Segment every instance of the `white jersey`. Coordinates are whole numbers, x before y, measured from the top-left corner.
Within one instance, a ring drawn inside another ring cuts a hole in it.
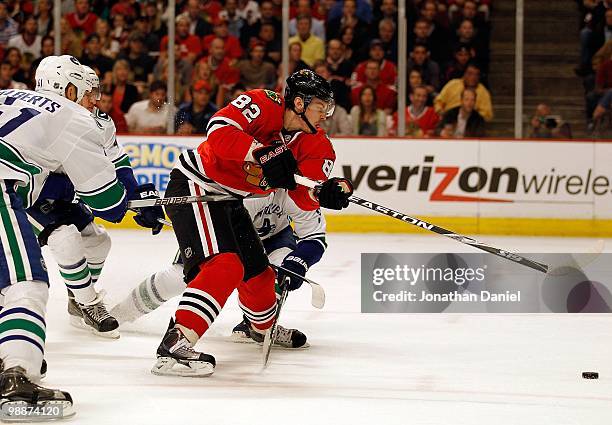
[[[66,173],[74,185],[76,194],[93,209],[102,211],[109,210],[122,203],[126,195],[125,190],[116,177],[115,168],[104,152],[104,129],[86,108],[54,93],[12,89],[0,91],[0,179],[18,181],[19,191],[27,206],[31,205],[38,194],[33,189],[35,176],[45,176],[47,172],[61,170]]]
[[[287,190],[280,189],[265,197],[253,198],[248,198],[244,200],[244,204],[248,211],[253,221],[254,226],[257,230],[261,239],[264,240],[272,237],[286,228],[293,222],[295,234],[297,235],[298,241],[305,240],[316,240],[322,243],[325,249],[325,240],[326,224],[324,216],[319,209],[312,211],[307,211],[301,210],[289,196]]]
[[[130,161],[128,156],[125,152],[123,146],[118,143],[116,137],[116,127],[111,117],[97,108],[94,108],[92,115],[97,123],[102,129],[104,133],[103,141],[104,140],[103,148],[106,155],[114,165],[116,169],[127,167],[131,167]]]

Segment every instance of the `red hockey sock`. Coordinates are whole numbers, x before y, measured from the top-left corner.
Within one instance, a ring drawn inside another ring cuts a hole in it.
[[[211,325],[220,312],[230,294],[242,281],[244,274],[244,268],[238,255],[234,253],[224,253],[216,255],[200,266],[200,271],[194,279],[189,283],[180,300],[175,316],[177,324],[193,330],[200,338]]]
[[[239,304],[243,312],[254,327],[260,330],[266,330],[272,325],[272,321],[276,310],[275,276],[274,271],[268,266],[263,272],[238,286]]]

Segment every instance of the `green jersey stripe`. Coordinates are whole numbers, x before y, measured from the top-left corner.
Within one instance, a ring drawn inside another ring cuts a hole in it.
[[[121,156],[112,162],[113,163],[116,169],[128,167],[131,168],[131,165],[129,157],[126,153]]]
[[[36,323],[25,319],[11,319],[0,323],[0,334],[8,331],[15,330],[22,330],[30,332],[34,334],[40,338],[44,342],[46,338],[45,330],[40,326]]]
[[[123,185],[117,180],[115,180],[114,184],[110,185],[104,190],[93,195],[89,194],[87,195],[77,192],[82,200],[92,209],[100,211],[109,210],[122,203],[126,195]]]
[[[2,229],[0,229],[5,235],[9,245],[9,253],[5,248],[5,253],[7,257],[12,257],[13,262],[7,261],[9,267],[13,266],[14,268],[16,280],[21,281],[25,280],[26,274],[24,263],[15,231],[15,227],[19,230],[17,222],[13,223],[9,213],[8,208],[11,208],[8,194],[2,189],[2,199],[0,199],[0,218],[2,222]]]
[[[36,165],[28,162],[21,155],[16,149],[0,139],[0,158],[9,163],[12,164],[19,169],[31,175],[41,173],[42,169]]]

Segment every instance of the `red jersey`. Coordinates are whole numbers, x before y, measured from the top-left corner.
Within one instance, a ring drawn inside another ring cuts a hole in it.
[[[86,35],[92,34],[95,30],[96,22],[98,18],[96,15],[90,12],[82,20],[75,11],[66,15],[66,19],[73,30],[78,31],[82,31]]]
[[[384,84],[394,86],[397,82],[397,69],[396,65],[392,62],[387,60],[383,60],[380,66],[380,81]],[[358,64],[351,76],[351,79],[353,83],[359,82],[364,83],[367,81],[365,74],[365,69],[368,61],[367,60]]]
[[[177,37],[175,42],[179,44],[180,50],[180,54],[181,58],[185,58],[190,53],[194,54],[196,57],[200,55],[201,51],[201,45],[199,37],[193,35],[189,35],[184,38]],[[167,51],[168,47],[168,37],[167,35],[162,38],[160,48],[162,52]]]
[[[425,107],[419,115],[413,115],[409,107],[406,107],[405,119],[406,127],[405,136],[423,137],[432,136],[436,127],[440,120],[439,116],[435,111],[433,107]],[[393,122],[392,135],[397,135],[398,119],[398,114],[396,111],[393,115]]]
[[[208,191],[232,193],[241,196],[252,194],[266,194],[273,191],[260,186],[263,175],[261,168],[254,160],[251,152],[257,147],[270,145],[275,141],[282,140],[281,130],[283,126],[284,100],[278,93],[269,90],[258,89],[245,92],[219,111],[210,119],[207,129],[207,139],[194,151],[183,152],[177,163],[177,168],[189,178]],[[297,160],[299,171],[309,178],[323,180],[327,179],[335,160],[335,154],[329,140],[322,129],[315,134],[296,133],[286,142]],[[306,210],[318,209],[318,202],[312,198],[307,188],[300,187],[288,193],[299,208]]]
[[[238,59],[242,56],[243,52],[238,38],[229,34],[224,40],[224,50],[227,58],[232,59]],[[209,34],[211,35],[204,36],[202,40],[202,49],[206,55],[208,54],[210,45],[215,38],[219,38],[214,34]]]

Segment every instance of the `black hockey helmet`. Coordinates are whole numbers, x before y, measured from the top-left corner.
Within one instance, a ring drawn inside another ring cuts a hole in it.
[[[334,98],[330,83],[314,72],[310,70],[305,69],[293,73],[287,78],[285,91],[284,95],[286,108],[289,108],[297,113],[294,109],[294,99],[299,97],[303,99],[305,108],[306,109],[312,100],[315,97],[327,103],[326,113],[326,117],[330,117],[333,113],[335,107]],[[315,133],[316,131],[305,118],[304,112],[298,113],[307,123]]]

